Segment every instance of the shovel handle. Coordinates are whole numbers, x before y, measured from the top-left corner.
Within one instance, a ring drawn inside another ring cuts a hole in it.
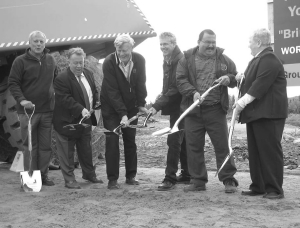
[[[200,103],[200,99],[197,99],[190,107],[183,112],[179,118],[175,123],[172,129],[173,131],[173,129],[177,129],[180,122],[184,117]],[[205,99],[205,98],[209,93],[210,91],[219,86],[220,86],[220,83],[217,84],[211,87],[205,92],[202,94],[201,99],[201,100]]]

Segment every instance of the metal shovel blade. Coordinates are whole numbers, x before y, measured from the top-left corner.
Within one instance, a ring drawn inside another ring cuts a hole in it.
[[[20,172],[21,186],[22,189],[26,192],[40,192],[40,191],[42,187],[41,173],[40,170],[34,170],[30,176],[30,173],[28,171]]]
[[[152,136],[162,136],[170,132],[171,132],[171,128],[167,127],[167,128],[162,129],[158,131],[152,133]]]

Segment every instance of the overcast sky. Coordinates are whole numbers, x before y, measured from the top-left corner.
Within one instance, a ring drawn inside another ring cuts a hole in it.
[[[254,30],[258,28],[268,28],[268,21],[267,0],[252,0],[250,1],[240,0],[148,0],[134,0],[146,17],[157,34],[166,31],[176,34],[178,47],[183,51],[196,46],[199,33],[204,29],[211,29],[216,33],[217,39],[217,46],[225,49],[224,53],[234,61],[237,67],[238,72],[244,72],[244,71],[252,57],[248,47],[249,37]],[[163,61],[162,54],[159,48],[159,40],[156,36],[155,38],[149,38],[137,47],[136,46],[135,51],[141,53],[146,59],[148,102],[154,101],[156,96],[162,91],[162,65]],[[300,94],[300,88],[288,88],[288,96],[295,96]]]

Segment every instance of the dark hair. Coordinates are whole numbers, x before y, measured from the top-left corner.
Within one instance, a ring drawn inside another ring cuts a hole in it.
[[[203,30],[199,35],[199,37],[198,41],[201,41],[202,40],[205,33],[209,34],[210,35],[216,35],[213,31],[209,29],[207,29]]]

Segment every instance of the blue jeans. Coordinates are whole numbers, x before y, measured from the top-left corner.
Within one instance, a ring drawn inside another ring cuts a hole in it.
[[[32,157],[32,162],[31,164],[32,170],[40,170],[41,172],[42,178],[46,178],[48,174],[48,169],[52,152],[51,147],[51,136],[52,120],[53,112],[47,112],[45,113],[35,113],[32,117],[31,121],[32,129],[32,149],[31,153]],[[29,170],[30,158],[30,153],[28,149],[28,117],[24,114],[19,114],[19,118],[21,127],[21,135],[23,144],[24,152],[24,170],[27,171]]]
[[[188,166],[191,177],[191,182],[200,185],[204,184],[208,182],[208,178],[204,155],[205,135],[207,132],[214,147],[216,157],[217,169],[221,166],[226,156],[229,152],[228,139],[228,131],[226,115],[220,104],[208,106],[201,105],[200,107],[196,107],[197,113],[185,116],[185,127],[187,148]],[[232,179],[238,186],[238,182],[233,177],[237,170],[232,156],[218,175],[219,180],[223,182],[223,184],[225,180]]]
[[[176,178],[176,174],[178,170],[178,165],[179,159],[181,163],[182,175],[187,176],[189,176],[187,161],[187,159],[186,144],[184,131],[180,131],[175,133],[168,135],[167,141],[168,149],[167,158],[167,162],[165,172],[165,179],[163,180],[167,180],[173,183],[176,183],[177,179]],[[181,115],[178,113],[176,114],[170,115],[170,128],[172,128],[179,117]],[[182,120],[179,125],[179,129],[184,129],[184,120]]]

